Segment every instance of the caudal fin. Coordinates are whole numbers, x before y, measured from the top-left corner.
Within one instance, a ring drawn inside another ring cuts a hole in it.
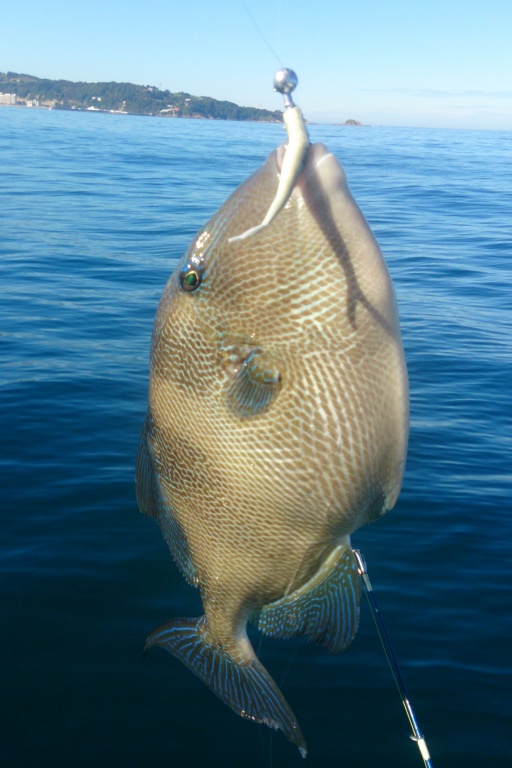
[[[298,747],[302,756],[306,757],[306,745],[299,726],[294,715],[275,682],[253,652],[252,657],[248,660],[240,655],[237,659],[236,648],[231,651],[215,644],[208,632],[206,616],[196,619],[177,619],[169,622],[156,629],[148,636],[144,650],[157,646],[163,647],[175,656],[211,688],[211,690],[239,715],[254,722],[261,723],[276,729],[281,729],[287,738]]]

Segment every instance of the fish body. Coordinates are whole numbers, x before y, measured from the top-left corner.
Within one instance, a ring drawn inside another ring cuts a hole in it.
[[[358,628],[360,580],[349,534],[379,517],[394,505],[401,486],[408,436],[408,386],[393,287],[379,247],[350,192],[341,166],[322,144],[307,148],[303,169],[286,204],[270,224],[246,239],[237,238],[242,228],[258,227],[276,196],[285,149],[274,150],[262,167],[237,189],[195,238],[166,286],[157,311],[152,340],[148,415],[143,428],[137,463],[137,498],[141,510],[156,519],[184,576],[201,590],[204,617],[170,621],[149,635],[147,646],[164,646],[206,682],[218,696],[242,716],[278,728],[305,754],[305,743],[296,718],[272,678],[258,660],[246,634],[247,621],[255,622],[264,633],[279,637],[302,635],[334,652],[347,648]]]

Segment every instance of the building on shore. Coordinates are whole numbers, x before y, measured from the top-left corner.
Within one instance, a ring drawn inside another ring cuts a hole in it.
[[[16,94],[6,93],[0,93],[0,104],[3,105],[16,105],[17,101],[17,99]]]

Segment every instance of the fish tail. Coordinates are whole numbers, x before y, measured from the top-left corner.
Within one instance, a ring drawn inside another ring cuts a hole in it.
[[[238,652],[235,645],[229,648],[216,644],[208,630],[206,615],[196,619],[175,619],[154,630],[147,638],[145,650],[157,646],[164,648],[176,657],[209,686],[218,697],[239,715],[249,720],[282,730],[285,736],[298,747],[302,757],[306,757],[306,744],[296,718],[275,682],[256,656],[248,641],[244,645],[244,653]]]

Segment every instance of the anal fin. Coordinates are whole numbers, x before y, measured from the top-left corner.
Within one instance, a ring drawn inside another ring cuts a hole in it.
[[[206,616],[196,619],[178,619],[170,621],[153,631],[147,638],[145,650],[157,646],[163,647],[177,658],[209,686],[218,697],[239,715],[251,721],[264,724],[275,729],[281,729],[287,738],[298,747],[302,756],[306,757],[306,745],[302,733],[294,715],[275,682],[257,658],[247,640],[243,645],[244,654],[237,652],[236,645],[229,649],[215,643],[208,630]]]
[[[265,634],[280,638],[289,638],[296,635],[306,636],[310,640],[334,653],[343,651],[349,646],[357,632],[359,621],[359,605],[361,586],[356,560],[350,544],[341,544],[334,549],[311,579],[298,589],[262,609],[258,621],[258,628]]]

